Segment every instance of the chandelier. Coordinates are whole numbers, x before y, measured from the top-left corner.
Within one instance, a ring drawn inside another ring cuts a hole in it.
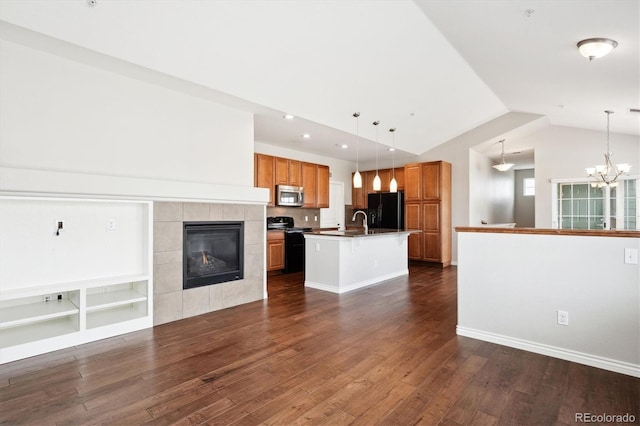
[[[592,182],[590,186],[601,188],[607,186],[612,188],[618,185],[617,178],[624,174],[628,174],[632,166],[626,163],[615,165],[611,161],[612,155],[609,145],[610,133],[609,128],[610,114],[614,113],[613,111],[605,110],[607,117],[607,136],[606,141],[607,145],[605,155],[605,164],[587,168],[586,169],[588,176],[593,178],[597,181]]]
[[[503,139],[498,142],[502,145],[501,163],[491,166],[501,172],[504,172],[510,169],[510,168],[514,166],[514,164],[512,163],[505,163],[504,152],[504,145],[505,139]]]

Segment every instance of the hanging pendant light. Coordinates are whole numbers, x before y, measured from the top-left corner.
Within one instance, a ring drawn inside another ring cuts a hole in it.
[[[607,145],[605,155],[605,164],[587,168],[586,169],[588,176],[597,180],[591,184],[591,186],[601,188],[605,186],[616,187],[618,184],[617,179],[623,174],[628,174],[631,168],[631,165],[624,163],[616,165],[613,164],[611,159],[612,155],[609,144],[610,135],[609,126],[610,114],[614,113],[613,111],[605,110],[607,117],[607,136],[606,141]]]
[[[395,178],[395,128],[390,128],[389,131],[392,135],[392,178],[390,182],[390,192],[394,193],[397,192],[398,188],[397,182]]]
[[[381,189],[381,180],[379,176],[378,167],[378,126],[380,122],[378,121],[374,121],[373,124],[376,128],[376,175],[373,181],[373,190],[376,191],[380,191]]]
[[[501,172],[507,171],[508,170],[515,165],[512,163],[505,163],[504,154],[504,143],[505,139],[503,139],[498,142],[502,145],[501,163],[491,166]]]
[[[356,137],[357,135],[356,144],[356,157],[357,155],[356,171],[353,177],[353,188],[362,188],[362,177],[359,171],[359,152],[358,121],[360,115],[359,111],[352,114],[356,119]]]

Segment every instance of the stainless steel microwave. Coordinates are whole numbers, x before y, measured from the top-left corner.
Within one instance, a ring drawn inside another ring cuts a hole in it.
[[[290,206],[299,207],[303,205],[304,201],[304,189],[303,187],[284,185],[276,185],[276,205],[281,206]]]

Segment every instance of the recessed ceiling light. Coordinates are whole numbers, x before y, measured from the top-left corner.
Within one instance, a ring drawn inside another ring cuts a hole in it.
[[[293,120],[294,118],[294,116],[290,114],[287,114],[283,116],[283,118],[289,120]]]
[[[389,146],[388,151],[391,152],[395,151],[395,148],[391,147],[390,148]]]
[[[311,138],[310,137],[310,134],[306,133],[304,133],[303,135],[302,133],[302,138],[307,139]]]

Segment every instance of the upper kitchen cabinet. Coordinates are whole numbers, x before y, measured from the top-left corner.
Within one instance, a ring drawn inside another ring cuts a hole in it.
[[[288,159],[288,176],[289,174],[288,184],[294,186],[302,186],[301,161]]]
[[[302,207],[316,207],[317,197],[317,165],[312,163],[302,162],[301,164],[302,184],[304,191],[304,203]]]
[[[392,172],[391,174],[391,169],[380,169],[379,171],[378,169],[378,174],[381,180],[381,192],[389,192],[390,188],[390,183]],[[375,173],[373,174],[374,178],[375,178]]]
[[[361,172],[362,183],[362,187],[358,188],[353,187],[353,177],[356,173],[352,173],[351,183],[352,191],[352,207],[355,209],[362,209],[366,208],[367,199],[366,194],[367,194],[366,187],[367,182],[365,176],[367,175],[363,172]]]
[[[275,157],[275,185],[289,185],[289,160],[285,158]]]
[[[329,166],[303,162],[296,160],[255,153],[254,158],[254,186],[270,189],[268,206],[275,206],[275,185],[287,185],[304,187],[305,202],[302,207],[317,208],[329,208],[329,191],[330,171]]]
[[[405,202],[418,201],[422,200],[422,193],[421,189],[422,185],[422,163],[414,163],[412,164],[408,164],[404,166],[404,180]]]
[[[330,177],[330,171],[329,166],[323,165],[317,165],[317,190],[316,207],[321,208],[329,208],[329,199]]]
[[[275,157],[262,154],[254,154],[254,186],[269,189],[269,199],[268,206],[274,206],[274,196],[276,180],[275,175],[276,175],[275,171],[276,169],[275,164]]]
[[[369,171],[361,171],[362,183],[362,188],[354,188],[352,183],[352,207],[356,209],[367,209],[367,194],[377,192],[373,190],[373,180],[376,174],[375,170]],[[398,186],[398,190],[404,190],[405,186],[405,174],[404,167],[392,169],[381,169],[377,171],[381,179],[381,192],[389,192],[390,188],[390,182],[395,172],[395,176]],[[352,173],[352,182],[354,173]]]
[[[304,189],[304,202],[303,207],[318,208],[329,208],[329,166],[303,162],[301,164],[302,186]]]
[[[302,186],[301,175],[301,162],[296,160],[286,159],[288,158],[275,157],[275,185],[281,185]]]
[[[422,164],[422,200],[439,200],[441,196],[442,184],[441,179],[446,179],[445,172],[443,169],[442,162],[431,162]],[[449,176],[450,174],[450,166],[449,168]]]
[[[394,168],[395,178],[398,186],[398,190],[405,190],[404,168],[405,167]],[[393,173],[392,176],[393,178]]]

